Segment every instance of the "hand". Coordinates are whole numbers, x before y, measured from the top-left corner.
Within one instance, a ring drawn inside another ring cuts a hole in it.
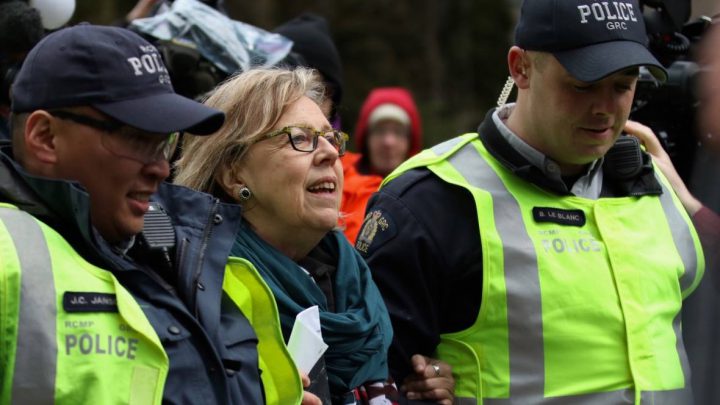
[[[625,127],[625,132],[637,138],[644,144],[647,151],[652,157],[657,166],[668,180],[681,201],[683,205],[690,215],[694,215],[702,207],[702,203],[691,194],[675,169],[669,156],[662,147],[654,132],[648,127],[637,122],[628,120]]]
[[[438,403],[445,405],[452,405],[454,398],[455,381],[452,375],[452,370],[450,365],[441,361],[417,354],[411,357],[413,368],[415,373],[405,378],[401,390],[405,391],[408,399],[415,400],[434,400]]]
[[[319,397],[307,391],[303,391],[303,396],[302,400],[301,405],[323,405]],[[302,382],[303,387],[306,388],[310,385],[311,382],[307,374],[301,372],[300,374]]]

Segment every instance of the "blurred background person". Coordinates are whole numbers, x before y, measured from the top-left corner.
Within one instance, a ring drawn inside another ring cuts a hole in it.
[[[683,308],[683,336],[692,370],[694,395],[697,404],[715,404],[720,396],[720,389],[717,384],[717,376],[720,372],[720,348],[717,344],[718,328],[716,320],[720,313],[718,309],[718,293],[720,286],[720,216],[691,193],[674,166],[669,154],[665,151],[652,129],[639,123],[628,121],[625,131],[629,134],[639,138],[653,158],[655,164],[669,181],[678,197],[690,215],[699,235],[706,261],[706,276],[696,291],[686,302]],[[720,107],[720,103],[707,101],[701,108],[701,114],[710,120],[703,125],[717,126],[720,121],[718,114],[711,118],[708,110]],[[717,81],[720,77],[717,70],[708,72],[702,80],[706,86],[708,81]],[[707,43],[720,47],[720,31],[715,29],[714,39]],[[717,176],[715,182],[717,188]]]
[[[224,201],[239,203],[243,208],[243,222],[231,253],[243,258],[260,273],[272,290],[279,309],[283,333],[288,340],[297,314],[315,304],[319,307],[323,340],[330,346],[324,356],[332,404],[366,403],[371,400],[382,401],[397,397],[394,385],[388,383],[387,350],[392,338],[392,329],[386,308],[366,264],[341,233],[336,230],[343,179],[340,157],[345,151],[347,135],[333,128],[320,108],[323,103],[324,88],[317,75],[304,67],[293,70],[265,69],[253,70],[240,74],[217,89],[206,103],[227,113],[227,123],[209,143],[201,137],[188,137],[183,144],[183,154],[178,163],[176,183],[213,194]],[[449,367],[424,358],[421,372],[428,375],[421,384],[428,398],[450,404],[453,382]]]
[[[10,86],[26,55],[30,50],[45,35],[40,14],[36,9],[29,6],[25,1],[12,0],[0,2],[0,140],[10,140],[8,120],[10,112]]]
[[[0,141],[6,141],[10,139],[8,119],[10,112],[10,88],[27,54],[35,44],[41,40],[47,31],[55,30],[65,25],[72,18],[75,8],[75,0],[0,0]]]
[[[293,46],[290,53],[281,65],[290,68],[301,66],[315,69],[322,75],[325,91],[321,107],[323,112],[330,121],[334,128],[340,129],[341,125],[338,110],[343,98],[343,87],[344,83],[342,62],[337,48],[332,38],[326,18],[314,13],[305,12],[275,28],[274,31],[293,41]]]
[[[706,209],[700,209],[691,217],[700,234],[706,258],[706,276],[693,295],[688,298],[683,307],[683,337],[692,370],[692,381],[696,404],[720,404],[720,348],[720,325],[717,321],[720,317],[720,286],[717,275],[720,268],[718,261],[720,253],[717,245],[712,243],[714,231],[717,236],[718,227],[712,219],[713,213],[720,212],[720,162],[718,158],[720,150],[720,73],[720,41],[717,24],[717,14],[720,10],[717,0],[703,3],[693,0],[693,13],[703,12],[710,16],[715,15],[713,23],[703,31],[691,48],[691,58],[699,64],[700,68],[696,79],[688,83],[696,97],[687,104],[694,106],[690,125],[680,125],[677,141],[692,144],[696,152],[689,165],[691,169],[688,176],[683,176],[683,161],[675,159],[672,146],[665,150],[673,159],[672,163],[692,194]],[[643,124],[649,125],[660,138],[663,147],[668,147],[666,135],[661,128],[655,127],[640,119]],[[688,205],[682,191],[674,187],[687,208],[692,212],[692,204]],[[678,119],[678,113],[670,110],[665,116],[669,120]],[[657,92],[666,90],[661,86]],[[658,163],[659,167],[664,170],[663,164]]]
[[[704,143],[709,145],[716,155],[720,155],[720,6],[715,16],[713,22],[703,40],[699,61],[703,68],[703,73],[700,77],[700,82],[698,87],[700,94],[699,124],[701,135],[704,139]]]
[[[372,90],[362,106],[353,136],[357,153],[348,152],[341,158],[345,180],[343,191],[341,210],[345,227],[344,232],[350,241],[354,243],[364,218],[366,205],[372,194],[377,191],[383,178],[408,158],[414,155],[420,150],[422,143],[422,129],[420,117],[413,97],[407,89],[399,87],[385,87]]]

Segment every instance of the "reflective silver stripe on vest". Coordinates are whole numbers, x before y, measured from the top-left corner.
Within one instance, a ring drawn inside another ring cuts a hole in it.
[[[684,274],[680,277],[680,286],[683,291],[691,287],[697,275],[698,267],[696,247],[692,238],[691,231],[687,222],[683,218],[673,202],[670,190],[663,183],[657,180],[662,186],[663,192],[660,197],[660,202],[668,222],[670,228],[674,243],[683,263],[685,270]],[[673,327],[676,338],[676,346],[685,378],[685,393],[686,397],[675,403],[693,403],[690,377],[691,373],[687,354],[685,350],[684,345],[681,327],[681,315],[682,311],[680,311],[673,320]]]
[[[633,389],[559,397],[544,397],[544,358],[542,330],[528,330],[528,325],[534,323],[542,326],[542,306],[537,261],[534,246],[525,229],[519,204],[507,190],[500,178],[470,142],[449,158],[448,162],[462,175],[471,186],[490,192],[493,196],[492,201],[496,227],[502,241],[505,270],[512,269],[512,273],[504,271],[507,292],[510,377],[509,399],[484,398],[482,403],[495,405],[516,404],[547,404],[570,405],[581,403],[585,405],[629,404],[635,403],[635,393]],[[680,313],[672,323],[676,334],[677,348],[685,377],[685,389],[664,391],[645,391],[641,393],[641,402],[656,405],[693,404],[689,380],[690,372],[680,330]],[[686,224],[673,205],[668,208],[660,199],[674,231],[675,221],[679,220],[691,244],[677,247],[679,251],[684,250],[692,254],[681,253],[684,263],[696,265],[694,258],[695,249]],[[470,398],[456,398],[456,404],[471,405]],[[531,317],[537,322],[527,322]]]
[[[38,223],[27,213],[17,210],[0,208],[0,219],[5,225],[14,242],[21,268],[21,284],[17,342],[12,391],[12,404],[54,404],[57,350],[56,335],[56,298],[50,254],[42,231]]]
[[[497,405],[505,405],[525,403],[541,403],[544,405],[574,405],[578,404],[589,405],[634,404],[634,390],[628,389],[615,391],[558,397],[544,398],[540,400],[530,402],[526,402],[521,399],[484,399],[482,404]]]
[[[681,289],[684,291],[690,287],[695,280],[698,268],[698,265],[695,245],[691,235],[691,231],[688,224],[683,218],[673,202],[671,195],[672,191],[668,190],[663,183],[658,180],[662,186],[663,192],[660,197],[660,201],[672,233],[673,240],[684,264],[685,271],[680,280]]]
[[[508,405],[512,404],[541,403],[544,405],[599,405],[632,404],[635,402],[635,392],[631,389],[579,395],[558,397],[545,398],[539,402],[531,402],[517,399],[483,399],[483,405]],[[693,404],[692,395],[688,392],[691,390],[674,390],[670,391],[645,391],[641,393],[641,404],[664,405],[689,405]],[[461,404],[471,404],[471,402],[458,402]]]
[[[470,185],[490,192],[493,197],[492,201],[496,227],[502,243],[505,280],[506,284],[510,382],[509,394],[510,398],[522,398],[530,403],[542,401],[545,383],[543,334],[542,330],[536,330],[530,325],[542,325],[542,307],[537,260],[534,246],[525,229],[519,204],[507,190],[500,178],[488,164],[478,153],[471,142],[450,157],[448,161],[467,181]],[[535,321],[528,322],[528,318]]]
[[[432,147],[431,149],[438,157],[448,152],[461,142],[465,140],[460,137],[455,137],[441,143]]]
[[[684,376],[685,388],[684,390],[672,391],[679,395],[682,394],[682,397],[678,397],[673,403],[670,398],[665,402],[660,402],[657,397],[653,403],[661,404],[665,403],[690,404],[694,403],[691,381],[691,370],[685,349],[681,325],[681,319],[682,309],[676,316],[673,321],[673,328],[676,338],[676,348],[681,364]],[[662,395],[668,395],[673,392],[669,392]],[[643,399],[645,396],[646,392],[643,392]]]

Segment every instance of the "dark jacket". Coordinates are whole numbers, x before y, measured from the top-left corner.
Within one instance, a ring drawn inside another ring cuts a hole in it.
[[[2,148],[0,155],[0,201],[13,204],[47,224],[63,236],[83,258],[97,266],[111,271],[126,289],[134,296],[158,335],[168,356],[170,368],[165,385],[163,403],[230,404],[264,403],[263,391],[258,368],[257,339],[249,322],[236,306],[231,304],[222,291],[224,269],[241,216],[239,207],[220,203],[211,196],[168,184],[162,184],[153,199],[163,207],[170,217],[176,236],[176,247],[171,255],[174,262],[170,275],[161,276],[162,270],[150,253],[141,249],[138,242],[126,253],[109,245],[94,232],[90,223],[88,194],[77,183],[41,178],[27,174],[12,158],[8,148]]]

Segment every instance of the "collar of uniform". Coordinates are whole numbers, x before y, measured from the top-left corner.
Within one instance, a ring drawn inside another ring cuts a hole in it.
[[[568,190],[564,183],[547,176],[541,168],[533,164],[516,149],[511,144],[501,133],[501,128],[516,137],[505,125],[498,115],[499,126],[494,118],[495,110],[491,109],[478,128],[479,137],[491,155],[510,171],[527,181],[561,195],[577,195],[587,198],[635,196],[650,195],[658,195],[662,193],[662,189],[655,176],[652,164],[648,163],[646,168],[636,177],[632,179],[622,180],[615,179],[605,173],[606,165],[603,165],[603,159],[597,160],[580,179],[574,183],[572,190]],[[650,159],[646,152],[642,152],[645,159]]]
[[[556,163],[526,143],[510,130],[504,123],[501,115],[496,114],[496,110],[489,110],[478,130],[480,137],[491,155],[516,175],[536,185],[562,195],[580,195],[590,198],[597,198],[600,194],[599,190],[602,186],[602,180],[601,161],[594,163],[583,176],[574,183],[571,191],[563,181]],[[557,169],[555,174],[551,174],[545,167],[547,162],[554,164]],[[512,109],[503,109],[505,118]],[[527,158],[521,151],[529,155]],[[538,164],[533,164],[533,159]]]
[[[104,260],[98,252],[97,246],[98,240],[94,237],[90,220],[90,208],[89,197],[85,191],[78,183],[74,182],[35,176],[28,173],[14,160],[10,147],[1,147],[0,152],[0,170],[2,179],[0,195],[2,200],[15,205],[42,221],[57,231],[87,260],[99,266]]]
[[[48,208],[39,198],[37,194],[33,191],[23,179],[22,175],[23,171],[13,159],[12,151],[8,143],[8,146],[3,146],[0,150],[0,201],[10,203],[27,212],[36,217],[44,217],[48,215]]]
[[[503,106],[494,111],[492,118],[493,122],[499,133],[515,151],[525,159],[530,164],[539,169],[546,178],[550,179],[554,182],[558,182],[563,184],[563,188],[573,195],[594,199],[599,198],[602,186],[602,158],[594,161],[589,165],[584,174],[579,177],[568,191],[567,186],[563,180],[559,165],[552,159],[528,144],[522,139],[508,128],[505,123],[510,114],[515,106],[515,102]]]
[[[77,230],[87,239],[91,239],[91,228],[89,224],[89,197],[79,183],[36,176],[28,173],[15,161],[10,148],[2,148],[0,155],[2,159],[3,169],[9,171],[12,178],[12,189],[6,189],[11,203],[22,203],[22,209],[44,221],[48,221],[52,224],[61,224],[63,229],[69,226]]]
[[[495,110],[492,116],[493,121],[501,136],[507,141],[510,146],[530,163],[541,170],[548,177],[560,180],[559,166],[551,159],[528,144],[522,139],[508,128],[505,124],[516,104],[512,103],[503,106]]]
[[[96,240],[101,240],[108,244],[115,252],[122,256],[126,255],[129,250],[134,246],[136,239],[135,235],[128,239],[115,244],[111,244],[107,242],[97,230],[93,225],[92,227],[92,232]]]

